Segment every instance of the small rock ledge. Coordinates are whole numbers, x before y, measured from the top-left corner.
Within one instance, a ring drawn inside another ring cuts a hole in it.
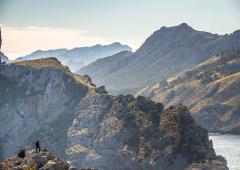
[[[62,158],[55,155],[46,150],[39,152],[34,151],[36,150],[28,150],[30,151],[26,151],[25,157],[23,158],[15,156],[9,158],[1,162],[0,166],[0,170],[78,170],[78,169],[69,165],[68,162],[63,159]],[[82,169],[79,170],[96,170],[98,169],[86,168],[84,168]]]

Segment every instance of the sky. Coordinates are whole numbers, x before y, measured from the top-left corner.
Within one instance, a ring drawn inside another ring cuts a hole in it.
[[[42,49],[43,50],[61,48],[71,48],[83,46],[89,46],[97,44],[109,44],[113,42],[119,42],[129,45],[135,50],[155,31],[159,29],[163,26],[173,26],[178,25],[184,22],[191,26],[195,29],[215,33],[222,34],[231,33],[240,28],[240,0],[0,0],[0,24],[2,28],[2,32],[3,42],[1,51],[11,59],[28,54],[36,50]]]

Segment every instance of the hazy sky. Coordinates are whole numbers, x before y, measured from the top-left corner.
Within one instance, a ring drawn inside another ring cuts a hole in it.
[[[0,0],[0,23],[4,40],[2,50],[4,53],[12,59],[18,56],[26,54],[38,49],[71,48],[78,46],[87,46],[97,44],[108,44],[112,42],[118,41],[122,43],[130,45],[135,51],[151,33],[163,26],[173,26],[185,22],[197,30],[202,30],[221,34],[230,33],[240,28],[240,0],[145,0]]]

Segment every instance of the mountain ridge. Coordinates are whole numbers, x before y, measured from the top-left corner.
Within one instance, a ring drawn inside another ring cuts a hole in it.
[[[50,57],[54,57],[59,59],[62,63],[68,66],[72,71],[76,70],[84,66],[89,64],[97,59],[111,55],[112,55],[118,52],[126,50],[130,51],[132,50],[129,46],[125,45],[122,45],[122,44],[118,42],[114,42],[114,43],[107,45],[101,45],[99,44],[91,46],[81,47],[77,47],[70,49],[62,48],[58,49],[44,50],[38,50],[28,55],[22,57],[18,57],[15,61],[18,61],[36,59]]]
[[[88,72],[88,66],[84,67],[77,72],[80,74],[85,74],[90,75],[97,84],[98,85],[105,85],[107,90],[114,94],[128,93],[133,94],[142,88],[147,86],[153,83],[157,80],[162,80],[165,78],[178,72],[194,66],[205,60],[211,56],[222,51],[240,46],[240,35],[238,30],[233,33],[228,35],[221,35],[195,30],[186,24],[179,24],[181,25],[170,27],[163,27],[159,30],[155,31],[151,36],[147,38],[139,49],[134,53],[131,56],[126,62],[127,64],[121,68],[117,69],[107,76],[101,75],[96,76],[95,71],[92,67]],[[103,66],[108,68],[108,63]]]

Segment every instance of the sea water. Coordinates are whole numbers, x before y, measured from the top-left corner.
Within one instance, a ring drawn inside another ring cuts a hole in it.
[[[224,134],[225,135],[219,134],[209,134],[209,138],[212,139],[214,148],[216,152],[217,155],[222,155],[227,161],[228,166],[230,170],[240,170],[240,135],[236,135]]]

